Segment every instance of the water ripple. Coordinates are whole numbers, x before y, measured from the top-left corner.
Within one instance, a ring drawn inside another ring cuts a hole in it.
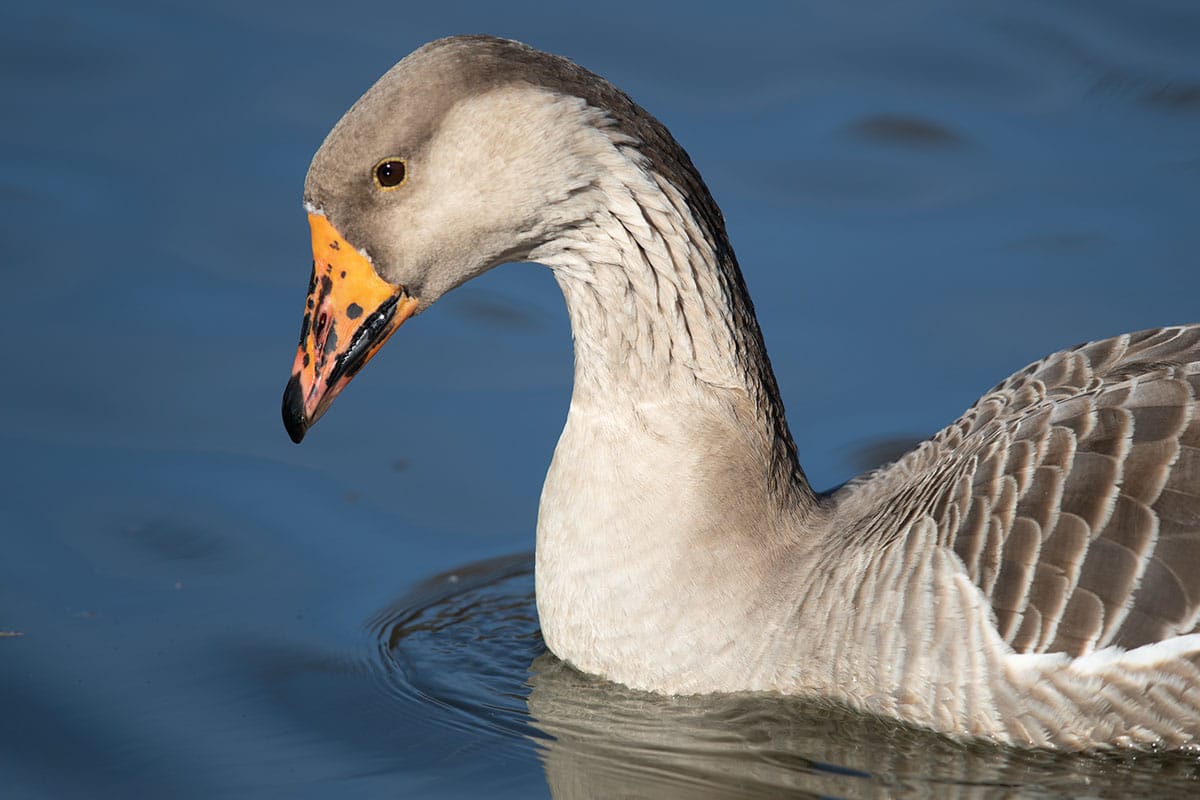
[[[544,650],[533,600],[532,555],[518,555],[474,564],[428,579],[375,616],[368,624],[371,669],[387,693],[408,712],[475,737],[481,750],[503,742],[535,744],[554,798],[609,796],[661,797],[867,796],[985,797],[1018,789],[1023,795],[1120,794],[1191,797],[1200,785],[1200,760],[1183,755],[1079,756],[958,742],[818,701],[750,694],[668,697],[635,691],[576,671]]]
[[[401,702],[425,704],[430,717],[457,728],[492,735],[528,737],[541,735],[529,722],[526,701],[529,691],[526,681],[530,663],[544,650],[533,601],[533,562],[531,553],[485,561],[432,577],[418,585],[367,623],[375,649],[370,664],[384,689]]]

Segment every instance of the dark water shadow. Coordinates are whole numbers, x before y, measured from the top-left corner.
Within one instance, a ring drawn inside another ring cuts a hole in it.
[[[922,149],[954,149],[965,146],[968,142],[966,137],[943,123],[913,115],[889,114],[875,114],[858,119],[847,126],[843,133],[849,138],[875,144]]]

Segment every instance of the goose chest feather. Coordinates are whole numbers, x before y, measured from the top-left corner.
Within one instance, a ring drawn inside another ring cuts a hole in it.
[[[534,261],[550,267],[565,297],[575,343],[574,387],[568,417],[542,492],[536,543],[536,601],[547,647],[578,668],[636,688],[665,693],[757,691],[818,695],[948,734],[1059,748],[1196,745],[1200,733],[1200,325],[1132,333],[1054,354],[1002,382],[955,422],[899,460],[824,496],[813,492],[801,470],[757,322],[719,210],[687,155],[661,124],[608,82],[568,61],[510,41],[471,35],[440,40],[415,51],[382,77],[337,123],[313,159],[304,189],[313,235],[314,269],[301,340],[283,404],[285,424],[297,443],[351,378],[403,322],[464,282],[505,261]]]

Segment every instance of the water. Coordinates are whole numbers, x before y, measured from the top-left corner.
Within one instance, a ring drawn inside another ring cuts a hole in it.
[[[956,743],[936,735],[816,702],[749,695],[669,698],[627,689],[578,672],[544,651],[532,610],[532,558],[508,556],[464,567],[426,581],[375,618],[372,625],[378,647],[375,669],[391,700],[399,708],[437,706],[441,738],[464,737],[475,752],[519,758],[535,748],[554,797],[771,797],[786,792],[815,796],[914,796],[979,797],[1014,791],[1031,796],[1123,795],[1128,796],[1193,796],[1200,780],[1200,762],[1193,756],[1171,754],[1079,756]]]
[[[397,335],[298,449],[287,440],[278,416],[308,277],[308,235],[298,196],[309,157],[343,109],[398,57],[437,35],[485,30],[566,54],[615,81],[666,122],[689,150],[722,205],[765,331],[807,473],[827,487],[948,422],[1000,378],[1047,352],[1087,339],[1199,317],[1200,277],[1200,14],[1191,3],[864,3],[733,7],[612,3],[571,11],[531,3],[461,4],[450,10],[367,2],[12,4],[1,11],[0,241],[3,245],[5,376],[0,382],[0,629],[0,642],[0,774],[5,796],[496,796],[809,794],[1048,794],[1195,794],[1196,763],[1171,757],[1087,759],[960,745],[831,709],[749,699],[672,700],[633,693],[577,674],[545,655],[537,635],[526,556],[494,561],[531,548],[538,492],[569,398],[571,349],[561,297],[545,270],[524,264],[498,270],[452,294]]]

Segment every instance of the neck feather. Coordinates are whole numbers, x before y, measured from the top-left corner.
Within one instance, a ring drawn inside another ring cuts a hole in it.
[[[798,463],[773,373],[747,290],[717,207],[682,149],[673,165],[687,179],[668,180],[629,138],[607,131],[607,164],[586,192],[575,193],[570,200],[584,209],[580,221],[532,255],[552,268],[566,300],[575,342],[575,382],[572,406],[638,407],[688,400],[728,409],[732,418],[768,461],[772,493],[807,506],[816,502]]]

